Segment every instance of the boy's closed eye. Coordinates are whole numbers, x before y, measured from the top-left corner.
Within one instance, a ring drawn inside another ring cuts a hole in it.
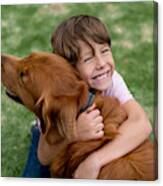
[[[106,47],[102,49],[101,52],[103,54],[109,54],[111,51],[112,50],[108,47]]]
[[[95,56],[91,55],[89,56],[88,56],[83,59],[84,63],[90,62],[93,58]]]
[[[91,52],[90,54],[84,57],[83,59],[84,63],[92,62],[90,61],[92,60],[94,56]],[[104,55],[108,55],[111,51],[112,50],[108,47],[103,48],[101,50],[101,54]]]

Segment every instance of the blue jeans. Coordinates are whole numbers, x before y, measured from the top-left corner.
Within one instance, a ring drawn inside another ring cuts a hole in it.
[[[49,166],[43,166],[39,161],[37,156],[37,152],[39,139],[40,133],[39,129],[37,125],[34,125],[31,130],[32,134],[32,138],[31,143],[29,150],[28,158],[26,163],[24,171],[22,177],[31,178],[49,178],[50,176]]]

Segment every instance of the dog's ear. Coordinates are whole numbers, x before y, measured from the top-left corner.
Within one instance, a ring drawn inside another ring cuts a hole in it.
[[[88,97],[88,87],[86,83],[82,81],[77,81],[75,85],[74,83],[74,90],[71,91],[73,92],[66,93],[62,96],[57,98],[57,100],[55,100],[55,107],[56,105],[59,111],[58,118],[58,127],[63,136],[67,138],[69,142],[73,141],[75,140],[77,136],[76,129],[76,122],[79,111],[86,105]]]
[[[37,103],[36,105],[37,109],[37,114],[39,118],[40,119],[42,132],[45,137],[45,138],[49,144],[54,144],[59,142],[63,139],[62,134],[59,130],[57,126],[58,120],[59,116],[58,118],[59,113],[58,112],[55,108],[54,98],[45,96],[44,98],[40,98]]]
[[[47,90],[45,94],[40,99],[37,104],[41,104],[42,112],[41,110],[42,115],[40,118],[42,117],[42,130],[46,138],[49,143],[53,144],[64,138],[65,138],[70,142],[76,139],[76,121],[78,113],[83,105],[85,105],[87,100],[88,93],[88,89],[86,84],[81,81],[78,82],[80,83],[76,83],[74,88],[70,91],[64,92],[60,95],[53,95],[53,93],[51,89]]]
[[[85,82],[81,81],[78,81],[75,85],[74,89],[77,89],[71,92],[73,93],[65,94],[66,95],[59,97],[61,98],[56,101],[58,101],[57,105],[58,105],[60,111],[59,114],[59,118],[58,123],[59,121],[58,129],[59,127],[61,132],[62,130],[63,135],[67,138],[69,142],[73,141],[77,137],[76,128],[76,122],[79,111],[86,105],[88,97],[88,87]]]
[[[29,69],[26,67],[22,69],[20,69],[19,73],[19,77],[22,83],[26,83],[29,79]]]
[[[68,140],[70,142],[77,138],[76,127],[76,122],[78,114],[83,107],[87,104],[88,94],[88,88],[87,84],[83,81],[78,81],[73,85],[75,86],[73,91],[71,93],[67,93],[59,98],[58,96],[57,103],[58,107],[60,111],[58,116],[59,116],[58,124],[59,122],[58,129],[59,127],[61,132],[62,131],[63,136],[65,136]],[[56,104],[56,101],[55,102]]]
[[[76,140],[76,126],[77,106],[77,101],[74,97],[70,96],[53,97],[47,96],[44,100],[42,104],[42,112],[41,121],[42,119],[41,125],[43,133],[45,137],[50,144],[54,144],[59,142],[65,138],[71,143],[75,138]]]
[[[59,117],[59,123],[58,127],[62,130],[64,135],[67,139],[70,143],[71,142],[75,141],[77,136],[76,129],[76,123],[78,111],[78,104],[77,100],[78,98],[73,97],[69,97],[67,96],[63,98],[63,105],[61,107]]]

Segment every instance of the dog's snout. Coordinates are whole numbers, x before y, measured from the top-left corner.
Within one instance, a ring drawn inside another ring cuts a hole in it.
[[[14,57],[14,56],[2,53],[1,56],[1,71],[4,72],[5,70],[6,69],[10,67],[11,65],[12,67],[14,63],[12,62],[17,62],[15,61],[19,58]]]
[[[7,55],[5,54],[1,54],[1,63],[4,63],[6,61],[7,57]]]
[[[2,53],[1,58],[1,70],[4,71],[4,65],[5,61],[5,57]]]
[[[1,54],[1,64],[2,70],[4,70],[4,66],[7,60],[7,55],[5,54]]]

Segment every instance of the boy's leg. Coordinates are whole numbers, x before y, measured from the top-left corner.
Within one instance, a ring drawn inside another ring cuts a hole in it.
[[[31,145],[29,151],[28,157],[23,174],[22,176],[24,177],[33,178],[48,178],[50,177],[50,173],[49,168],[48,166],[43,166],[39,161],[37,157],[37,153],[38,143],[39,141],[40,131],[37,125],[37,123],[34,127],[33,125],[31,132],[32,132],[32,138]]]

